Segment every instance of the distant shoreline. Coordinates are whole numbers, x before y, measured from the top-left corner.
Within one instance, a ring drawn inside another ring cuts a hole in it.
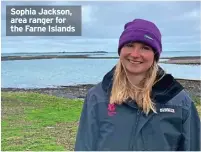
[[[201,65],[201,56],[191,56],[187,57],[177,57],[165,58],[169,60],[165,61],[160,61],[160,63],[173,64],[180,64],[195,65]]]
[[[88,55],[40,55],[36,56],[3,56],[1,57],[1,61],[19,60],[26,60],[43,59],[53,59],[57,58],[64,59],[117,59],[120,57],[91,57]],[[186,64],[201,65],[201,56],[185,56],[183,57],[162,57],[159,59],[167,59],[167,61],[161,61],[158,63],[175,64]],[[96,53],[98,52],[94,52],[92,53]],[[100,52],[98,53],[102,53],[104,52]]]
[[[61,54],[59,53],[63,54],[61,53],[65,54],[66,52],[66,54],[71,53],[76,53],[74,54],[79,53],[91,53],[89,54],[98,53],[108,53],[110,52],[102,51],[97,51],[87,52],[89,51],[81,52],[82,51],[78,52],[72,52],[62,51],[60,52],[21,52],[7,53],[1,53],[4,54]]]

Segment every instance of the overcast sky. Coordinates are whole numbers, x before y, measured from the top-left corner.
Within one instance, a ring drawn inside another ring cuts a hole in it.
[[[107,2],[102,1],[96,2],[67,2],[63,1],[59,2],[55,1],[47,2],[25,2],[2,2],[2,53],[27,52],[58,52],[65,51],[72,52],[76,51],[80,52],[85,51],[102,51],[115,52],[117,49],[119,36],[122,33],[124,24],[137,18],[147,19],[154,22],[159,28],[161,30],[162,36],[163,51],[201,51],[200,26],[200,2],[186,2],[188,1],[180,2],[175,2],[171,1],[167,2],[139,2],[135,1],[131,2],[113,2],[115,1]],[[6,5],[82,5],[82,36],[66,37],[62,36],[48,37],[42,37],[24,36],[18,37],[10,36],[6,36],[5,28],[6,14]]]

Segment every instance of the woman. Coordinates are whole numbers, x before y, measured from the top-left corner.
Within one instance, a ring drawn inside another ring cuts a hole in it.
[[[120,56],[119,60],[116,66],[104,76],[103,81],[89,90],[85,99],[80,120],[75,146],[75,151],[86,151],[91,150],[106,151],[123,151],[148,150],[161,151],[165,150],[169,151],[174,150],[200,150],[200,119],[194,104],[192,100],[184,90],[184,88],[176,81],[172,75],[166,74],[162,68],[157,65],[162,50],[161,37],[161,33],[155,24],[149,21],[141,19],[135,19],[125,25],[124,30],[120,37],[119,42],[118,52]]]

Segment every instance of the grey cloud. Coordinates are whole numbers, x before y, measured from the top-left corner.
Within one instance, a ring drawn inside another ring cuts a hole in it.
[[[85,47],[89,46],[95,48],[95,46],[107,49],[110,45],[115,46],[117,45],[117,41],[123,29],[125,23],[132,20],[136,18],[142,18],[150,20],[156,23],[162,32],[163,38],[163,43],[176,43],[182,41],[188,41],[190,46],[192,42],[200,39],[200,30],[197,28],[200,27],[200,19],[190,21],[186,19],[181,21],[176,20],[172,20],[173,16],[179,15],[196,9],[200,10],[200,2],[135,2],[137,1],[123,2],[124,1],[119,2],[111,1],[112,2],[96,1],[88,2],[84,1],[80,2],[53,1],[47,2],[24,2],[9,2],[9,4],[26,5],[40,5],[44,4],[49,5],[81,5],[84,9],[83,13],[82,36],[80,37],[29,37],[29,39],[26,37],[14,37],[11,39],[5,38],[4,42],[9,41],[11,42],[16,41],[32,41],[32,45],[37,44],[44,42],[43,46],[49,43],[55,43],[55,45],[68,45],[68,47],[78,48],[79,47]],[[5,13],[5,2],[2,6],[2,14]],[[189,36],[194,36],[191,38],[186,38]],[[1,19],[5,20],[5,16]],[[102,45],[106,45],[108,41],[107,47]]]

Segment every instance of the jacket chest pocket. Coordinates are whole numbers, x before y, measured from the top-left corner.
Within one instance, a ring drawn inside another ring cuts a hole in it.
[[[176,122],[176,120],[174,124],[174,118],[168,117],[168,115],[162,114],[159,113],[159,114],[153,116],[152,119],[147,122],[142,129],[141,132],[142,137],[145,149],[145,150],[164,151],[170,151],[175,150],[177,149],[180,136],[180,132],[176,126],[175,128],[175,125],[180,122]]]

